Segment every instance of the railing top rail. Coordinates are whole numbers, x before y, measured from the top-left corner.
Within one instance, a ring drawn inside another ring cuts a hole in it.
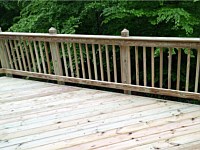
[[[91,35],[73,34],[58,34],[40,33],[32,33],[14,32],[0,32],[0,36],[1,38],[4,37],[33,37],[54,38],[66,38],[83,39],[88,39],[111,40],[124,40],[131,41],[129,40],[136,41],[155,41],[160,42],[158,41],[167,42],[200,42],[200,38],[195,38],[177,37],[153,37],[133,36],[125,37],[119,36],[101,35]]]

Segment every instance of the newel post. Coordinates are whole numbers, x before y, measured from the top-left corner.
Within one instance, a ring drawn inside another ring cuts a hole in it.
[[[62,77],[63,73],[61,61],[59,50],[58,43],[56,42],[50,42],[50,49],[52,57],[54,71],[55,75],[61,75]],[[51,27],[49,30],[49,34],[51,35],[55,35],[57,34],[57,30],[55,28]],[[63,84],[63,82],[58,82],[59,84]]]
[[[130,59],[130,47],[126,45],[125,41],[122,46],[121,44],[120,50],[120,54],[121,68],[121,79],[122,83],[127,84],[131,84],[131,66],[130,62],[131,64]],[[129,37],[129,31],[126,29],[125,29],[121,31],[121,36],[124,37]],[[124,93],[127,94],[131,94],[131,91],[124,90]]]
[[[2,67],[3,68],[10,68],[9,60],[8,56],[4,42],[4,40],[2,39],[0,39],[0,59]],[[2,33],[1,26],[0,28],[0,35]]]

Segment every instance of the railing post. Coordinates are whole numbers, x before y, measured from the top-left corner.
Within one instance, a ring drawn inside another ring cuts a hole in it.
[[[0,59],[2,67],[3,68],[8,68],[9,70],[10,67],[9,60],[5,45],[3,41],[4,40],[0,40]],[[2,31],[0,26],[0,28],[0,34]]]
[[[61,61],[59,50],[59,47],[57,42],[50,42],[50,49],[52,57],[54,71],[55,75],[61,75],[62,77],[63,73]],[[49,30],[49,34],[53,35],[57,34],[57,30],[55,28],[51,27]],[[63,82],[58,82],[59,84],[63,84]]]
[[[130,47],[128,46],[124,43],[125,44],[121,45],[120,49],[120,53],[121,69],[121,79],[122,83],[129,84],[131,84],[131,71],[130,56]],[[126,29],[125,29],[121,31],[121,36],[124,37],[128,37],[129,35],[129,31]],[[124,90],[124,93],[127,94],[131,94],[131,91]]]

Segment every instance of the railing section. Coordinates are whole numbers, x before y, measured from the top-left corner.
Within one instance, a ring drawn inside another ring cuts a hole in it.
[[[65,81],[106,87],[121,89],[128,93],[133,91],[172,96],[187,98],[200,99],[199,77],[200,51],[200,40],[197,38],[178,38],[144,37],[129,37],[129,30],[123,30],[120,36],[105,36],[83,35],[70,35],[58,34],[55,28],[49,28],[49,34],[27,33],[18,33],[0,32],[0,65],[6,73],[50,79],[61,81]],[[180,84],[182,82],[184,79],[184,85]],[[186,62],[186,67],[182,66]],[[189,86],[192,83],[194,87]],[[185,72],[185,77],[184,74],[181,72]]]

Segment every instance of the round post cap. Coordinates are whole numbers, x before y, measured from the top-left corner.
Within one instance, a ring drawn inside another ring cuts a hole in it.
[[[52,27],[49,29],[49,33],[52,34],[57,34],[57,32],[56,28]]]
[[[124,28],[121,32],[121,36],[124,37],[128,37],[129,35],[129,30],[125,29]]]

